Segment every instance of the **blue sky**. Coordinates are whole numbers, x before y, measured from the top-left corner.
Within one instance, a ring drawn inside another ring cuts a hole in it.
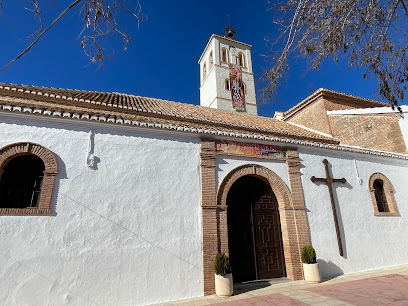
[[[120,92],[195,104],[199,104],[199,67],[197,62],[207,42],[212,34],[223,34],[223,28],[228,22],[227,16],[229,13],[232,26],[237,29],[237,40],[253,45],[252,58],[258,98],[263,84],[258,80],[269,65],[266,55],[270,54],[270,47],[266,45],[265,37],[273,37],[278,29],[273,23],[273,12],[268,11],[268,2],[264,0],[251,1],[190,1],[140,0],[143,12],[148,18],[139,26],[129,17],[123,16],[120,26],[131,35],[132,40],[128,49],[124,52],[122,42],[116,37],[108,37],[104,46],[111,57],[105,61],[103,69],[91,63],[82,50],[78,36],[82,28],[80,15],[77,11],[67,15],[51,30],[42,39],[34,48],[9,68],[0,72],[0,82],[110,92]],[[331,60],[325,61],[319,70],[308,70],[306,59],[294,58],[291,62],[290,70],[287,80],[281,83],[278,89],[276,102],[259,105],[259,114],[265,116],[273,116],[274,111],[285,111],[309,95],[313,91],[321,87],[372,99],[379,99],[375,93],[377,79],[362,80],[363,71],[349,70],[346,62],[335,63]],[[25,0],[4,0],[4,9],[0,15],[0,65],[3,66],[25,48],[31,42],[24,39],[34,31],[37,25],[31,12],[24,10]],[[45,15],[44,23],[49,25],[58,13],[52,6],[51,0],[39,0],[43,6]],[[61,9],[72,1],[54,0]],[[127,0],[129,7],[136,7],[136,1]]]

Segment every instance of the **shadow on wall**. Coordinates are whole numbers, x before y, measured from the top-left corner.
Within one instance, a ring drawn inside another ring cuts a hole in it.
[[[328,279],[336,277],[344,274],[343,270],[332,262],[330,261],[327,262],[327,261],[320,259],[317,260],[319,265],[320,273],[322,277]]]
[[[343,220],[341,207],[337,194],[336,189],[339,188],[347,188],[351,191],[352,187],[348,182],[345,184],[341,184],[337,186],[333,186],[333,196],[337,213],[339,229],[341,238],[343,250],[343,258],[347,259],[347,246]]]
[[[51,206],[51,216],[56,216],[57,214],[57,204],[59,192],[60,185],[60,181],[61,179],[65,179],[69,178],[67,176],[65,164],[59,155],[54,152],[53,153],[54,157],[55,156],[57,162],[58,168],[58,174],[55,181],[53,191]]]
[[[305,189],[302,185],[302,192],[304,201],[306,216],[306,221],[309,229],[309,233],[308,235],[309,241],[313,241],[312,240],[310,229],[309,217],[308,213],[312,212],[306,207],[306,200],[305,202],[306,197],[305,193]],[[300,177],[302,177],[306,168],[306,167],[302,159],[299,156],[299,160],[300,162],[299,167]],[[302,181],[302,178],[301,179]]]
[[[91,131],[90,130],[90,135],[88,147],[87,164],[88,168],[89,168],[93,170],[98,170],[98,163],[100,162],[100,158],[94,155],[95,139],[95,134]]]

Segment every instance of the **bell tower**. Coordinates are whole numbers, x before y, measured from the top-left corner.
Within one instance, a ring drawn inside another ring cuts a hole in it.
[[[241,113],[245,113],[253,115],[257,115],[257,110],[254,79],[252,70],[251,51],[252,46],[235,40],[236,31],[229,26],[224,28],[225,33],[224,37],[213,34],[206,46],[198,62],[200,66],[200,105],[203,106]]]

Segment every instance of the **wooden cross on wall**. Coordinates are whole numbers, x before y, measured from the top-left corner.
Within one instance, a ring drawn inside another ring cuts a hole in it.
[[[346,179],[345,178],[339,179],[335,179],[331,177],[330,177],[327,159],[324,159],[323,162],[325,166],[326,176],[326,178],[317,178],[314,176],[311,177],[311,181],[314,182],[322,182],[327,184],[329,191],[332,209],[336,232],[339,251],[340,255],[343,256],[343,249],[340,232],[336,208],[333,194],[332,183],[346,183]]]

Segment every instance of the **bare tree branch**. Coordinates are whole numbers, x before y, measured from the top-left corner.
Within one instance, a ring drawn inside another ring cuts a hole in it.
[[[34,33],[27,37],[26,38],[26,39],[30,39],[34,37],[38,34],[42,32],[44,29],[42,18],[42,15],[40,7],[37,1],[38,0],[32,0],[34,7],[34,9],[24,8],[34,13],[34,16],[38,18],[40,24],[40,28],[34,32]]]
[[[341,55],[347,58],[350,66],[365,69],[364,78],[374,75],[378,80],[378,93],[394,107],[404,100],[404,95],[408,85],[408,61],[407,57],[408,43],[408,12],[404,0],[284,0],[279,3],[270,2],[271,8],[278,15],[275,21],[280,27],[280,33],[271,45],[275,48],[281,46],[280,50],[273,51],[272,67],[264,73],[262,80],[269,82],[263,91],[263,98],[271,98],[282,78],[289,70],[288,59],[291,54],[302,55],[312,60],[311,68],[317,69],[323,60],[332,57],[336,62]]]
[[[15,58],[2,68],[1,67],[0,71],[2,71],[7,68],[20,58],[30,50],[34,45],[38,43],[38,42],[44,34],[50,30],[58,21],[74,7],[83,0],[77,0],[72,3],[55,19],[39,36],[22,52]]]
[[[54,0],[52,0],[50,1],[54,4],[53,5],[58,12],[61,12],[56,4]]]
[[[408,10],[406,5],[404,1],[405,0],[400,0],[401,3],[405,11],[405,13],[408,17]]]
[[[59,15],[48,27],[44,29],[43,22],[43,15],[38,0],[30,0],[33,6],[33,9],[25,8],[34,14],[40,25],[39,29],[26,38],[31,39],[38,36],[28,47],[15,58],[2,68],[0,70],[1,71],[9,67],[18,60],[32,48],[60,19],[81,2],[83,3],[80,11],[83,15],[84,26],[80,34],[81,38],[81,46],[84,50],[85,54],[89,57],[92,62],[98,62],[101,66],[107,55],[103,50],[101,39],[106,37],[110,33],[118,34],[124,43],[124,49],[126,50],[130,42],[130,35],[119,28],[118,12],[124,12],[137,21],[138,25],[143,21],[144,16],[141,12],[141,7],[139,2],[137,1],[135,10],[130,10],[123,0],[77,0],[73,2],[62,12]],[[60,12],[54,0],[50,0],[58,12]],[[4,0],[0,0],[0,10],[1,8]]]

